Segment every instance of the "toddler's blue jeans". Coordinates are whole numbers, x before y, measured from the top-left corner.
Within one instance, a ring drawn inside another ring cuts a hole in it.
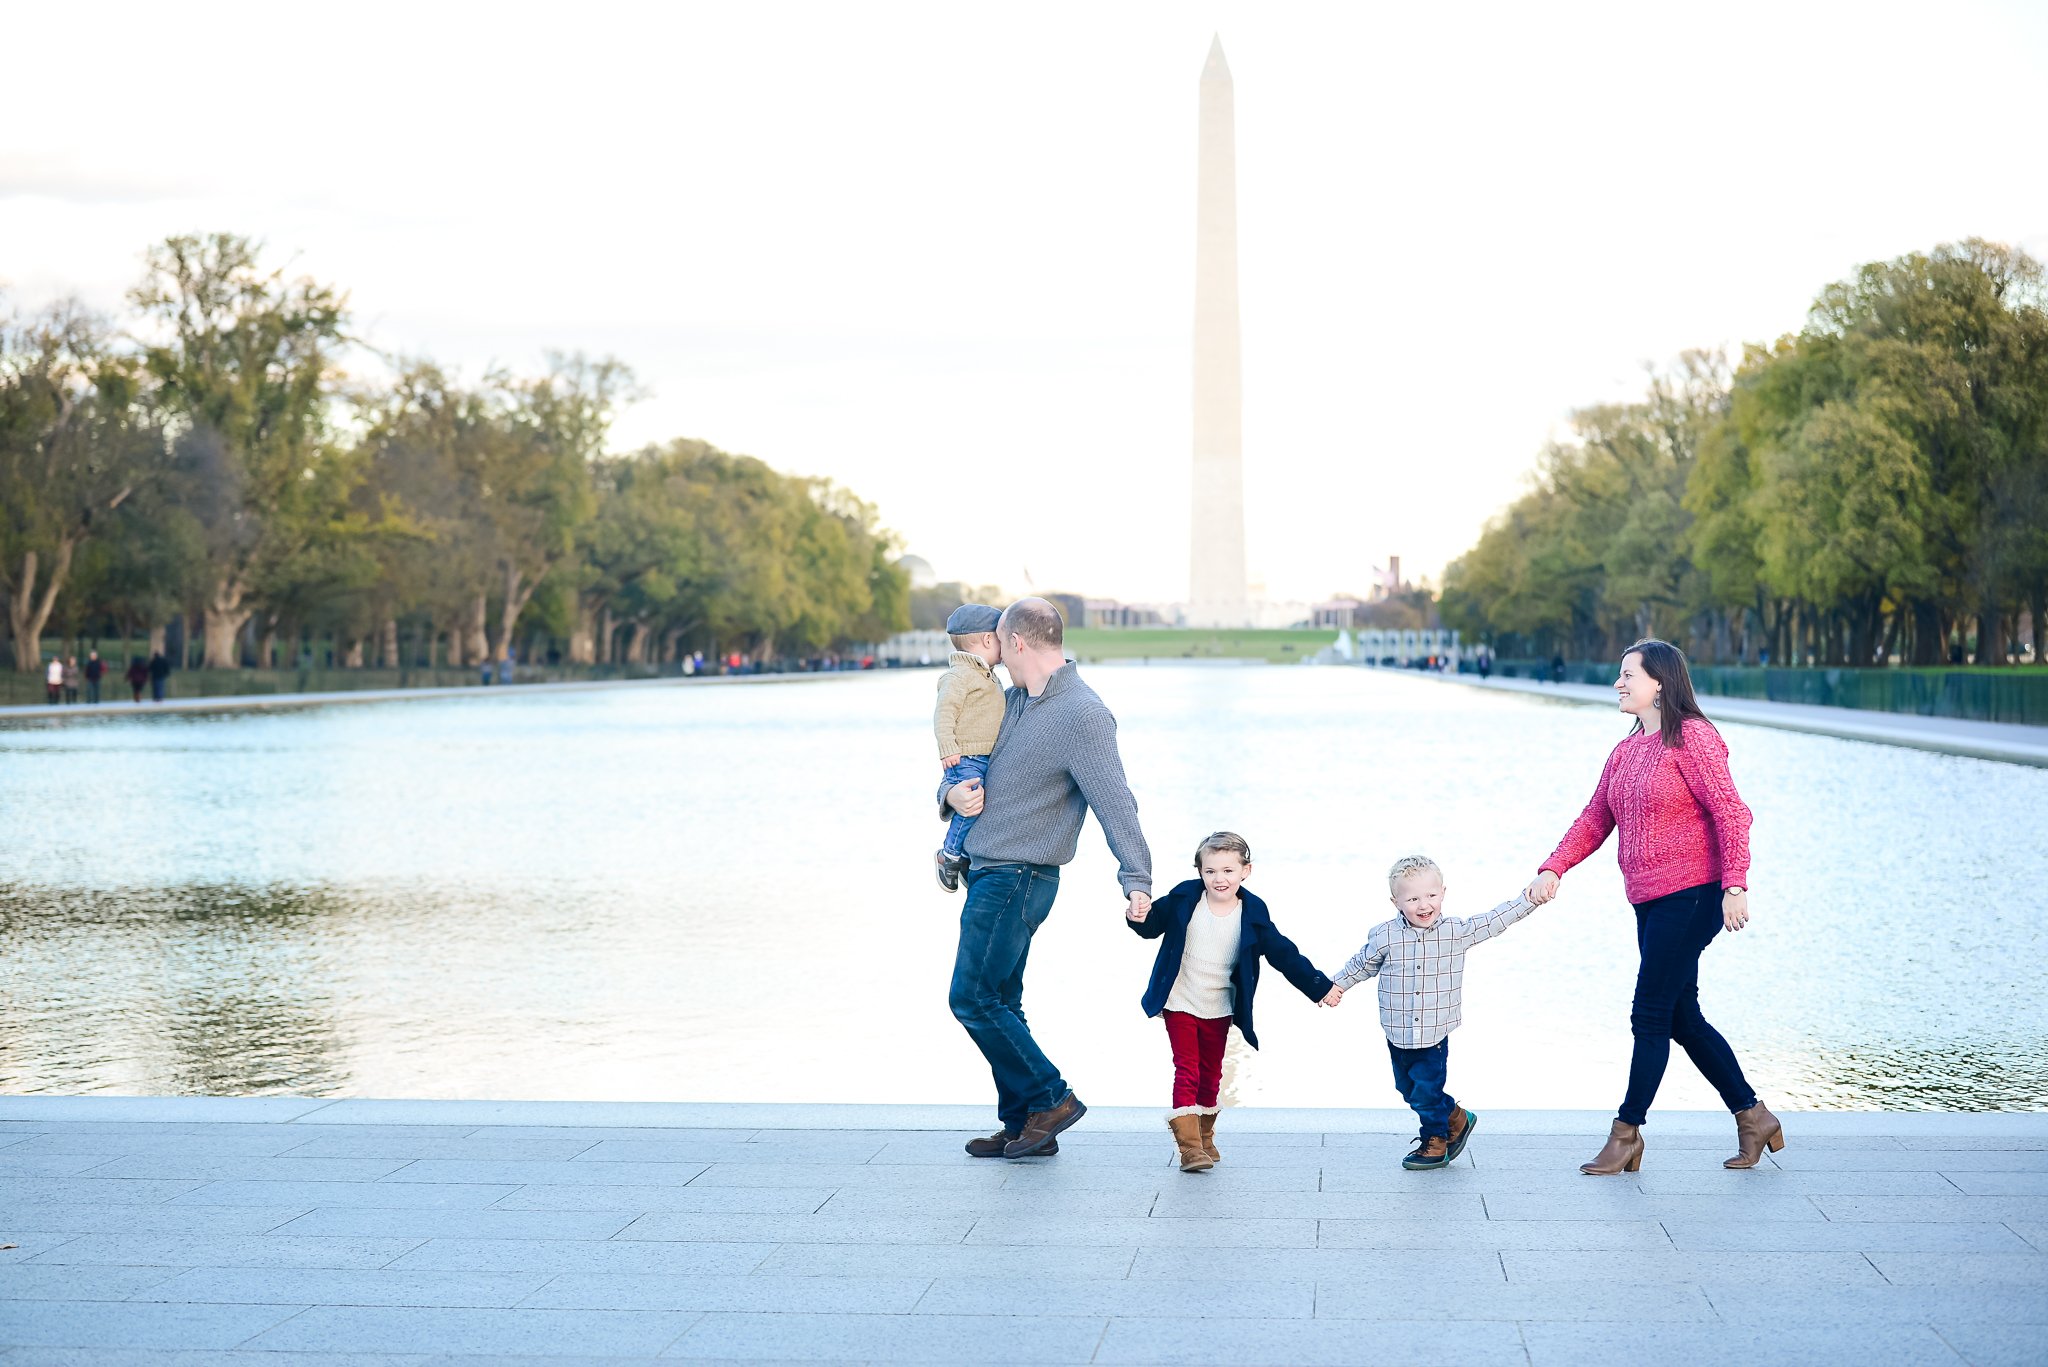
[[[1420,1136],[1424,1139],[1434,1137],[1449,1138],[1449,1120],[1457,1104],[1446,1091],[1448,1046],[1448,1037],[1425,1049],[1410,1049],[1388,1042],[1395,1082],[1405,1103],[1418,1114],[1421,1124]]]
[[[944,776],[946,782],[956,784],[967,779],[981,779],[986,775],[989,756],[962,755],[959,763],[947,768]],[[947,855],[960,855],[967,832],[977,818],[962,815],[954,812],[942,848]]]

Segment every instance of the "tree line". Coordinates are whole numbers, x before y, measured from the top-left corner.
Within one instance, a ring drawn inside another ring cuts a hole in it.
[[[2048,617],[2048,308],[2042,266],[2022,251],[1975,239],[1868,265],[1819,293],[1800,332],[1745,349],[1739,364],[1696,350],[1653,375],[1640,401],[1586,407],[1571,414],[1571,435],[1542,449],[1531,484],[1446,571],[1441,607],[1447,623],[1507,654],[1608,658],[1640,636],[1664,635],[1705,661],[1866,666],[1888,663],[2005,665],[2027,656],[2042,664]]]
[[[615,417],[641,394],[630,370],[616,359],[552,353],[537,374],[497,369],[469,381],[427,359],[383,356],[351,333],[347,297],[332,286],[264,267],[257,243],[232,234],[171,237],[149,251],[125,329],[69,301],[31,312],[0,306],[0,585],[14,667],[36,670],[44,636],[161,641],[174,620],[203,638],[206,667],[289,666],[313,643],[330,642],[341,666],[472,665],[519,653],[586,663],[661,663],[696,650],[762,660],[813,655],[907,627],[910,589],[874,508],[827,480],[797,477],[687,438],[622,454],[607,449]],[[376,380],[352,377],[342,365],[351,352],[379,358]]]

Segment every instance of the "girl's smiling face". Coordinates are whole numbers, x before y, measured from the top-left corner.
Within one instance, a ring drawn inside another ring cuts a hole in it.
[[[1234,901],[1239,887],[1252,868],[1249,862],[1242,861],[1234,851],[1203,850],[1200,862],[1200,874],[1210,899],[1217,902]]]
[[[1440,916],[1446,890],[1440,874],[1436,870],[1425,869],[1403,875],[1396,880],[1390,900],[1408,924],[1419,929],[1426,929],[1436,924]]]

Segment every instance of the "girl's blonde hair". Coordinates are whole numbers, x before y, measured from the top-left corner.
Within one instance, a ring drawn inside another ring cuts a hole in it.
[[[1244,865],[1251,864],[1251,855],[1248,844],[1242,836],[1230,831],[1218,831],[1204,838],[1198,846],[1193,859],[1194,866],[1199,873],[1204,854],[1211,852],[1235,854]]]

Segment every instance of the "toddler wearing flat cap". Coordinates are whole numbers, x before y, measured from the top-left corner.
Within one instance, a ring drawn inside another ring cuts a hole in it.
[[[953,647],[948,666],[938,683],[934,725],[938,752],[948,785],[966,781],[980,786],[1002,724],[1005,708],[1004,690],[992,673],[1001,656],[997,630],[1001,612],[993,606],[969,603],[956,608],[945,623]],[[966,835],[976,818],[953,813],[944,842],[933,858],[938,884],[947,892],[955,892],[970,861],[962,848]]]

